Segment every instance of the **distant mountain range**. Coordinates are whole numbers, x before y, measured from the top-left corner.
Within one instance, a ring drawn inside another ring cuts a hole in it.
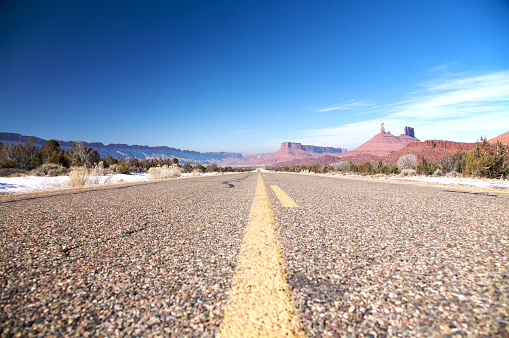
[[[210,164],[214,162],[218,164],[229,163],[234,163],[243,159],[242,153],[224,152],[200,152],[188,150],[183,150],[165,146],[157,146],[153,147],[138,145],[116,144],[105,144],[97,142],[92,143],[86,142],[82,143],[88,148],[97,149],[102,157],[110,156],[116,158],[127,158],[136,157],[140,159],[146,158],[148,159],[168,157],[169,158],[178,158],[180,162],[185,162],[206,164]],[[26,136],[19,134],[5,132],[0,134],[0,141],[7,143],[12,143],[17,144],[21,142],[26,142],[31,138],[36,146],[45,146],[48,140],[32,136]],[[73,141],[65,141],[57,140],[64,151],[72,146]]]
[[[383,123],[380,132],[358,147],[351,151],[341,148],[326,147],[309,145],[293,142],[285,142],[281,144],[281,148],[274,153],[262,154],[244,154],[232,152],[200,152],[188,150],[182,150],[165,146],[150,147],[137,145],[92,143],[83,142],[86,147],[97,149],[102,157],[110,156],[124,159],[132,157],[152,159],[165,157],[172,158],[177,157],[182,164],[187,162],[194,163],[209,164],[214,162],[223,166],[261,167],[266,166],[274,167],[333,163],[342,160],[349,160],[357,164],[366,162],[377,163],[380,159],[388,163],[395,163],[401,155],[410,153],[419,156],[423,156],[430,161],[436,161],[443,157],[459,151],[469,151],[476,145],[472,143],[461,143],[450,141],[442,141],[430,140],[422,142],[415,137],[413,128],[405,127],[404,134],[397,136],[385,131]],[[15,144],[28,141],[30,137],[37,146],[46,146],[47,140],[36,137],[10,133],[0,133],[0,141]],[[488,141],[492,143],[498,140],[505,144],[509,144],[509,131]],[[70,148],[74,141],[57,141],[64,150]]]

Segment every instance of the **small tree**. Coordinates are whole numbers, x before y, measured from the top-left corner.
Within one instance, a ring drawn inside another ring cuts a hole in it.
[[[508,147],[503,145],[499,141],[494,145],[489,144],[486,138],[481,138],[481,142],[476,142],[476,147],[470,152],[463,157],[462,166],[462,171],[465,176],[472,176],[492,178],[503,178],[508,176],[509,172],[509,162]]]
[[[119,162],[117,168],[117,172],[121,174],[129,174],[129,167],[124,161],[120,161],[122,162]]]
[[[415,155],[411,154],[405,154],[407,155],[403,155],[398,159],[397,164],[399,171],[401,171],[405,169],[413,169],[418,163],[417,157]]]
[[[71,147],[68,151],[68,157],[70,162],[72,166],[87,166],[87,150],[83,142],[79,141],[74,141]]]
[[[426,160],[423,156],[415,168],[417,173],[417,174],[422,175],[427,175],[425,176],[432,175],[436,170],[436,165],[432,163],[426,161]]]
[[[216,163],[215,162],[206,167],[206,172],[217,172],[219,167],[218,167]]]
[[[438,161],[438,166],[444,173],[453,172],[461,172],[462,170],[461,166],[463,158],[465,154],[465,152],[457,152],[454,154],[443,158]]]

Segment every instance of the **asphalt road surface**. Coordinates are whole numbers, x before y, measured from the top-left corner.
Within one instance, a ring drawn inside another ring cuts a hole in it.
[[[249,335],[382,337],[389,336],[509,336],[509,194],[465,188],[418,185],[368,180],[263,172],[179,179],[0,197],[0,336],[83,336],[218,336]],[[260,313],[260,304],[267,304],[267,313]],[[254,282],[260,272],[269,275]]]

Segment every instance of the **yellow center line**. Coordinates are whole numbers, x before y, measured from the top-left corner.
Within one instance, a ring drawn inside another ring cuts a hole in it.
[[[293,337],[302,335],[301,326],[295,315],[295,310],[290,298],[290,289],[282,273],[282,259],[281,250],[278,245],[274,219],[264,182],[261,174],[259,174],[253,204],[238,258],[237,266],[227,304],[221,330],[221,337]]]
[[[298,206],[294,200],[290,197],[279,187],[275,185],[271,185],[271,187],[274,192],[278,198],[281,204],[285,207],[298,207]]]

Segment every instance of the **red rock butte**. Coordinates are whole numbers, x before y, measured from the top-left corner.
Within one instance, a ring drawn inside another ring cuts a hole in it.
[[[363,144],[353,150],[348,152],[346,156],[356,156],[362,154],[369,154],[377,156],[383,156],[394,152],[402,148],[409,143],[416,142],[421,142],[415,136],[413,127],[405,127],[404,133],[399,136],[395,136],[390,133],[385,131],[384,124],[382,122],[380,134],[379,133]]]
[[[318,156],[322,155],[340,153],[345,153],[347,149],[328,147],[324,147],[309,145],[302,145],[301,143],[291,142],[285,142],[281,144],[281,148],[277,151],[264,159],[262,163],[273,164],[283,162],[292,161],[292,160]]]

